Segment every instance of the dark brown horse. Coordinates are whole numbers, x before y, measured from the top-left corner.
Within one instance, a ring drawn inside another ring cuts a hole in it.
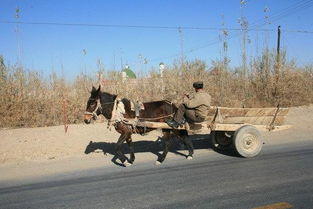
[[[132,141],[131,135],[135,133],[144,134],[155,129],[149,128],[140,127],[130,124],[126,123],[122,121],[118,121],[113,124],[117,132],[121,134],[117,142],[116,147],[116,154],[119,159],[125,166],[129,165],[133,163],[135,159],[135,152],[134,147]],[[88,100],[86,110],[84,117],[85,123],[89,124],[92,119],[96,120],[96,116],[102,114],[107,120],[111,120],[112,116],[112,112],[116,104],[114,104],[116,99],[117,99],[117,95],[113,95],[105,92],[100,91],[100,85],[97,90],[94,86],[92,89],[91,94]],[[163,122],[171,117],[177,109],[175,105],[167,101],[158,101],[154,102],[143,103],[144,110],[142,108],[139,112],[138,120],[144,121],[147,120],[157,122]],[[189,151],[188,159],[192,157],[193,153],[193,146],[191,141],[186,130],[166,129],[162,129],[163,135],[163,139],[165,140],[165,144],[163,152],[158,158],[156,162],[157,164],[161,163],[165,160],[170,144],[170,139],[173,134],[180,138],[187,147]],[[124,98],[119,101],[123,103],[125,108],[125,114],[123,115],[125,119],[134,119],[136,115],[136,112],[132,110],[130,101]],[[126,141],[130,149],[130,159],[128,160],[122,151],[121,146]]]

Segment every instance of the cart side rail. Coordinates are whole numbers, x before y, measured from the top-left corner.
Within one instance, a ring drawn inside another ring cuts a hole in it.
[[[285,121],[285,117],[288,113],[289,109],[287,108],[278,108],[280,107],[274,108],[238,108],[216,107],[211,107],[207,116],[206,121],[212,121],[212,124],[216,123],[229,124],[243,124],[248,123],[246,124],[276,126],[283,125]]]
[[[201,124],[202,128],[206,126],[211,131],[235,131],[241,127],[247,125],[251,125],[262,131],[278,131],[287,129],[292,127],[288,125],[284,125],[285,118],[288,113],[289,109],[287,108],[239,108],[217,107],[211,107],[205,121],[201,123],[187,124],[177,128],[183,130],[192,130],[197,124]],[[154,128],[169,129],[173,129],[164,122],[159,122],[139,121],[136,125],[144,127]]]

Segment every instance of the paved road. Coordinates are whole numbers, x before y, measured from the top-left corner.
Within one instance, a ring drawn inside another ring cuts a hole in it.
[[[54,180],[49,177],[49,181],[5,188],[0,188],[0,208],[4,209],[9,208],[21,209],[26,208],[69,208],[73,209],[86,208],[163,208],[214,208],[237,209],[253,208],[267,205],[278,204],[287,206],[282,208],[287,208],[291,205],[295,208],[313,208],[313,142],[302,142],[301,144],[269,145],[264,147],[262,154],[252,159],[247,159],[223,155],[213,152],[209,152],[200,156],[195,154],[195,160],[189,161],[179,158],[169,160],[160,166],[154,166],[151,162],[138,164],[127,168],[121,168],[114,166],[96,170],[92,170],[88,173],[76,174],[73,179]]]

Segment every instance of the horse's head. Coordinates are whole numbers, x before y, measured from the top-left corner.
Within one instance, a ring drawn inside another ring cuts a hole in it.
[[[91,94],[87,102],[87,105],[86,110],[84,116],[84,121],[87,125],[88,124],[92,121],[90,120],[93,119],[95,120],[97,116],[97,112],[96,114],[98,108],[97,108],[99,104],[100,94],[100,85],[98,89],[97,89],[94,87],[92,87],[92,90],[90,94]]]

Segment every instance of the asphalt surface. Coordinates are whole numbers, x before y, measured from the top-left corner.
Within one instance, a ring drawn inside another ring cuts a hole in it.
[[[170,208],[214,208],[237,209],[254,208],[262,206],[277,204],[286,205],[282,208],[313,208],[313,142],[307,141],[300,144],[266,145],[258,157],[246,159],[222,154],[210,151],[206,154],[196,155],[190,162],[182,157],[168,160],[160,166],[155,166],[151,162],[136,164],[131,167],[123,168],[115,165],[85,172],[76,173],[69,179],[69,175],[61,177],[50,177],[46,179],[41,179],[28,184],[11,187],[0,187],[0,209],[15,208],[13,209],[34,208],[69,208],[73,209],[88,208],[126,208]]]

